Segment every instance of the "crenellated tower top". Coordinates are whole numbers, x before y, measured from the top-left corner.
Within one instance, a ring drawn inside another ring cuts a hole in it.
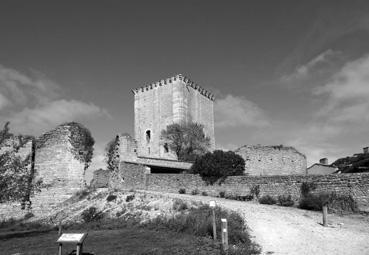
[[[133,89],[132,90],[133,93],[136,94],[150,90],[159,86],[164,86],[170,83],[174,82],[178,80],[183,81],[186,85],[191,87],[196,90],[200,92],[200,94],[204,96],[213,101],[215,100],[215,96],[210,92],[203,88],[199,85],[191,80],[187,77],[182,75],[183,74],[177,74],[177,75],[155,82],[152,83],[139,88]]]

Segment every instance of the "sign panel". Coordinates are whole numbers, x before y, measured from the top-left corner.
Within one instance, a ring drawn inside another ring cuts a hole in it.
[[[83,242],[84,239],[86,234],[84,233],[63,233],[59,238],[57,241],[59,243],[64,242],[68,242],[79,243]]]

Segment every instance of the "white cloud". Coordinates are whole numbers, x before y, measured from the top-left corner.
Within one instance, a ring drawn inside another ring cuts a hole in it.
[[[340,52],[329,49],[316,56],[306,63],[302,65],[298,66],[290,73],[286,74],[281,77],[280,82],[284,85],[291,88],[300,87],[304,85],[309,84],[313,85],[313,86],[331,75],[336,71],[338,65],[340,65],[342,60],[341,59],[342,57]]]
[[[64,122],[73,121],[78,121],[90,118],[94,118],[102,116],[109,116],[106,110],[94,104],[71,99],[66,99],[61,97],[61,89],[57,84],[38,73],[31,75],[26,75],[16,70],[4,67],[0,65],[0,116],[2,120],[11,122],[13,131],[28,134],[38,135]]]
[[[23,110],[12,115],[9,120],[16,131],[23,133],[29,132],[33,134],[37,133],[41,130],[46,131],[64,122],[77,121],[85,118],[105,116],[109,114],[103,109],[91,103],[86,103],[74,100],[66,100],[65,99],[52,101],[32,108],[24,108]]]
[[[337,122],[342,124],[352,122],[356,122],[360,123],[369,121],[369,71],[369,55],[366,56],[348,63],[337,73],[332,77],[331,81],[323,86],[314,89],[313,93],[316,95],[325,96],[326,100],[324,107],[319,111],[317,115],[333,122]]]
[[[263,110],[258,106],[254,103],[248,100],[243,97],[239,97],[231,95],[227,95],[224,99],[218,99],[215,103],[215,125],[220,128],[231,127],[243,126],[252,127],[264,127],[269,125],[269,122]]]

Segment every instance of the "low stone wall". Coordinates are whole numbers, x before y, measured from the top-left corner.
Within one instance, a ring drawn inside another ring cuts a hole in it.
[[[112,178],[115,184],[109,186],[121,189],[129,189],[133,188],[138,189],[145,189],[155,191],[178,193],[179,189],[184,188],[189,195],[195,188],[201,192],[205,192],[212,196],[218,196],[219,192],[223,192],[234,195],[249,195],[252,188],[258,185],[260,189],[260,196],[267,195],[277,197],[280,195],[291,195],[294,200],[299,200],[301,194],[300,191],[302,183],[306,182],[315,184],[316,188],[313,192],[317,193],[322,192],[333,192],[344,195],[351,195],[359,205],[360,210],[365,211],[369,211],[369,173],[343,174],[320,175],[308,176],[304,175],[274,176],[265,176],[261,177],[251,176],[233,176],[229,177],[221,184],[207,185],[198,175],[186,174],[145,174],[145,167],[132,164],[121,170],[120,174],[125,180],[117,186],[118,178]]]

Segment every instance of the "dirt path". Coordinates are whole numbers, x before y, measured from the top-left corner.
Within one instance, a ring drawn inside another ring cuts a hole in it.
[[[369,217],[360,215],[346,216],[329,215],[328,221],[329,227],[324,227],[320,224],[322,220],[321,213],[277,206],[263,205],[251,202],[242,202],[210,197],[183,195],[167,193],[163,195],[173,198],[181,198],[186,200],[208,202],[213,199],[221,206],[225,208],[237,211],[244,216],[253,236],[255,241],[262,247],[263,254],[312,254],[316,255],[339,254],[369,254]]]

